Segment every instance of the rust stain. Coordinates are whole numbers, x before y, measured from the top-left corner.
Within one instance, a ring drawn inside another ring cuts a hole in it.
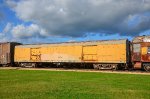
[[[132,57],[132,61],[141,61],[141,54],[139,53],[133,53]]]

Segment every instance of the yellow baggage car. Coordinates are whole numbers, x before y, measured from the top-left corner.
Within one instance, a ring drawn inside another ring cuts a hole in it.
[[[87,67],[91,66],[92,68],[99,69],[121,69],[126,68],[128,64],[130,59],[129,46],[129,41],[125,39],[121,40],[114,40],[100,41],[96,41],[76,42],[59,43],[51,44],[46,44],[26,45],[19,45],[15,47],[15,62],[21,66],[34,66],[48,64],[57,64],[57,66],[61,64],[65,66],[69,66],[68,64],[72,65],[70,66],[75,66],[76,64],[79,66],[87,66]]]

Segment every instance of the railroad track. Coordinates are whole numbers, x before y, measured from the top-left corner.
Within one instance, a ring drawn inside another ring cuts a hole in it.
[[[75,69],[61,68],[28,68],[14,67],[0,67],[0,70],[6,69],[7,70],[39,70],[54,71],[66,71],[81,72],[95,72],[99,73],[97,72],[102,73],[113,73],[128,74],[137,74],[150,75],[150,72],[148,72],[137,70],[132,71],[124,70],[126,71],[121,71],[117,70],[119,71],[105,70],[101,70],[87,69]]]

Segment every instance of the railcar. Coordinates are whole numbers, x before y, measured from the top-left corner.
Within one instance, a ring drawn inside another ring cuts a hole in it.
[[[132,63],[134,67],[134,69],[143,69],[147,71],[150,71],[150,36],[138,36],[140,37],[135,37],[132,42]]]
[[[55,44],[46,44],[26,45],[19,45],[15,47],[15,61],[18,65],[23,67],[28,66],[33,66],[33,67],[37,66],[41,64],[62,64],[66,67],[69,63],[72,66],[86,66],[97,69],[114,69],[112,70],[120,69],[124,69],[129,67],[130,59],[130,51],[129,42],[127,39],[124,39],[120,40],[95,41],[77,42],[57,43]]]
[[[2,42],[4,43],[0,43],[0,65],[3,66],[12,66],[14,63],[14,49],[16,45],[20,45],[20,43],[12,42]]]

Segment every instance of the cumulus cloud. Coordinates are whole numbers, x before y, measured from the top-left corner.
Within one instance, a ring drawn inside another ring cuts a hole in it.
[[[46,30],[42,29],[42,28],[35,24],[31,24],[26,26],[27,25],[22,24],[18,25],[15,25],[11,23],[7,23],[3,30],[2,31],[1,33],[0,31],[0,42],[16,42],[31,43],[35,43],[42,42],[39,40],[44,40],[47,36],[48,32],[47,34]]]
[[[18,17],[26,22],[32,22],[36,24],[41,27],[44,31],[48,31],[43,33],[45,35],[68,36],[75,37],[79,37],[83,36],[87,33],[104,33],[108,34],[113,33],[120,33],[120,35],[131,35],[129,36],[137,35],[141,32],[150,29],[150,4],[150,0],[19,0],[18,2],[11,0],[7,0],[6,3],[13,9]],[[40,30],[34,25],[29,27],[25,27],[21,25],[16,27],[13,30],[14,35],[18,37],[24,37],[33,36],[35,32],[40,32]],[[130,25],[131,22],[135,23],[137,24]],[[149,14],[145,15],[145,13],[149,13]],[[135,17],[139,17],[136,20]],[[30,27],[35,29],[30,29]]]
[[[22,24],[20,25],[14,26],[11,31],[12,34],[14,38],[20,38],[21,39],[33,37],[40,35],[38,36],[44,36],[42,37],[47,36],[44,34],[48,34],[45,32],[47,31],[41,28],[37,25],[36,24],[32,24],[28,26],[26,26]]]

